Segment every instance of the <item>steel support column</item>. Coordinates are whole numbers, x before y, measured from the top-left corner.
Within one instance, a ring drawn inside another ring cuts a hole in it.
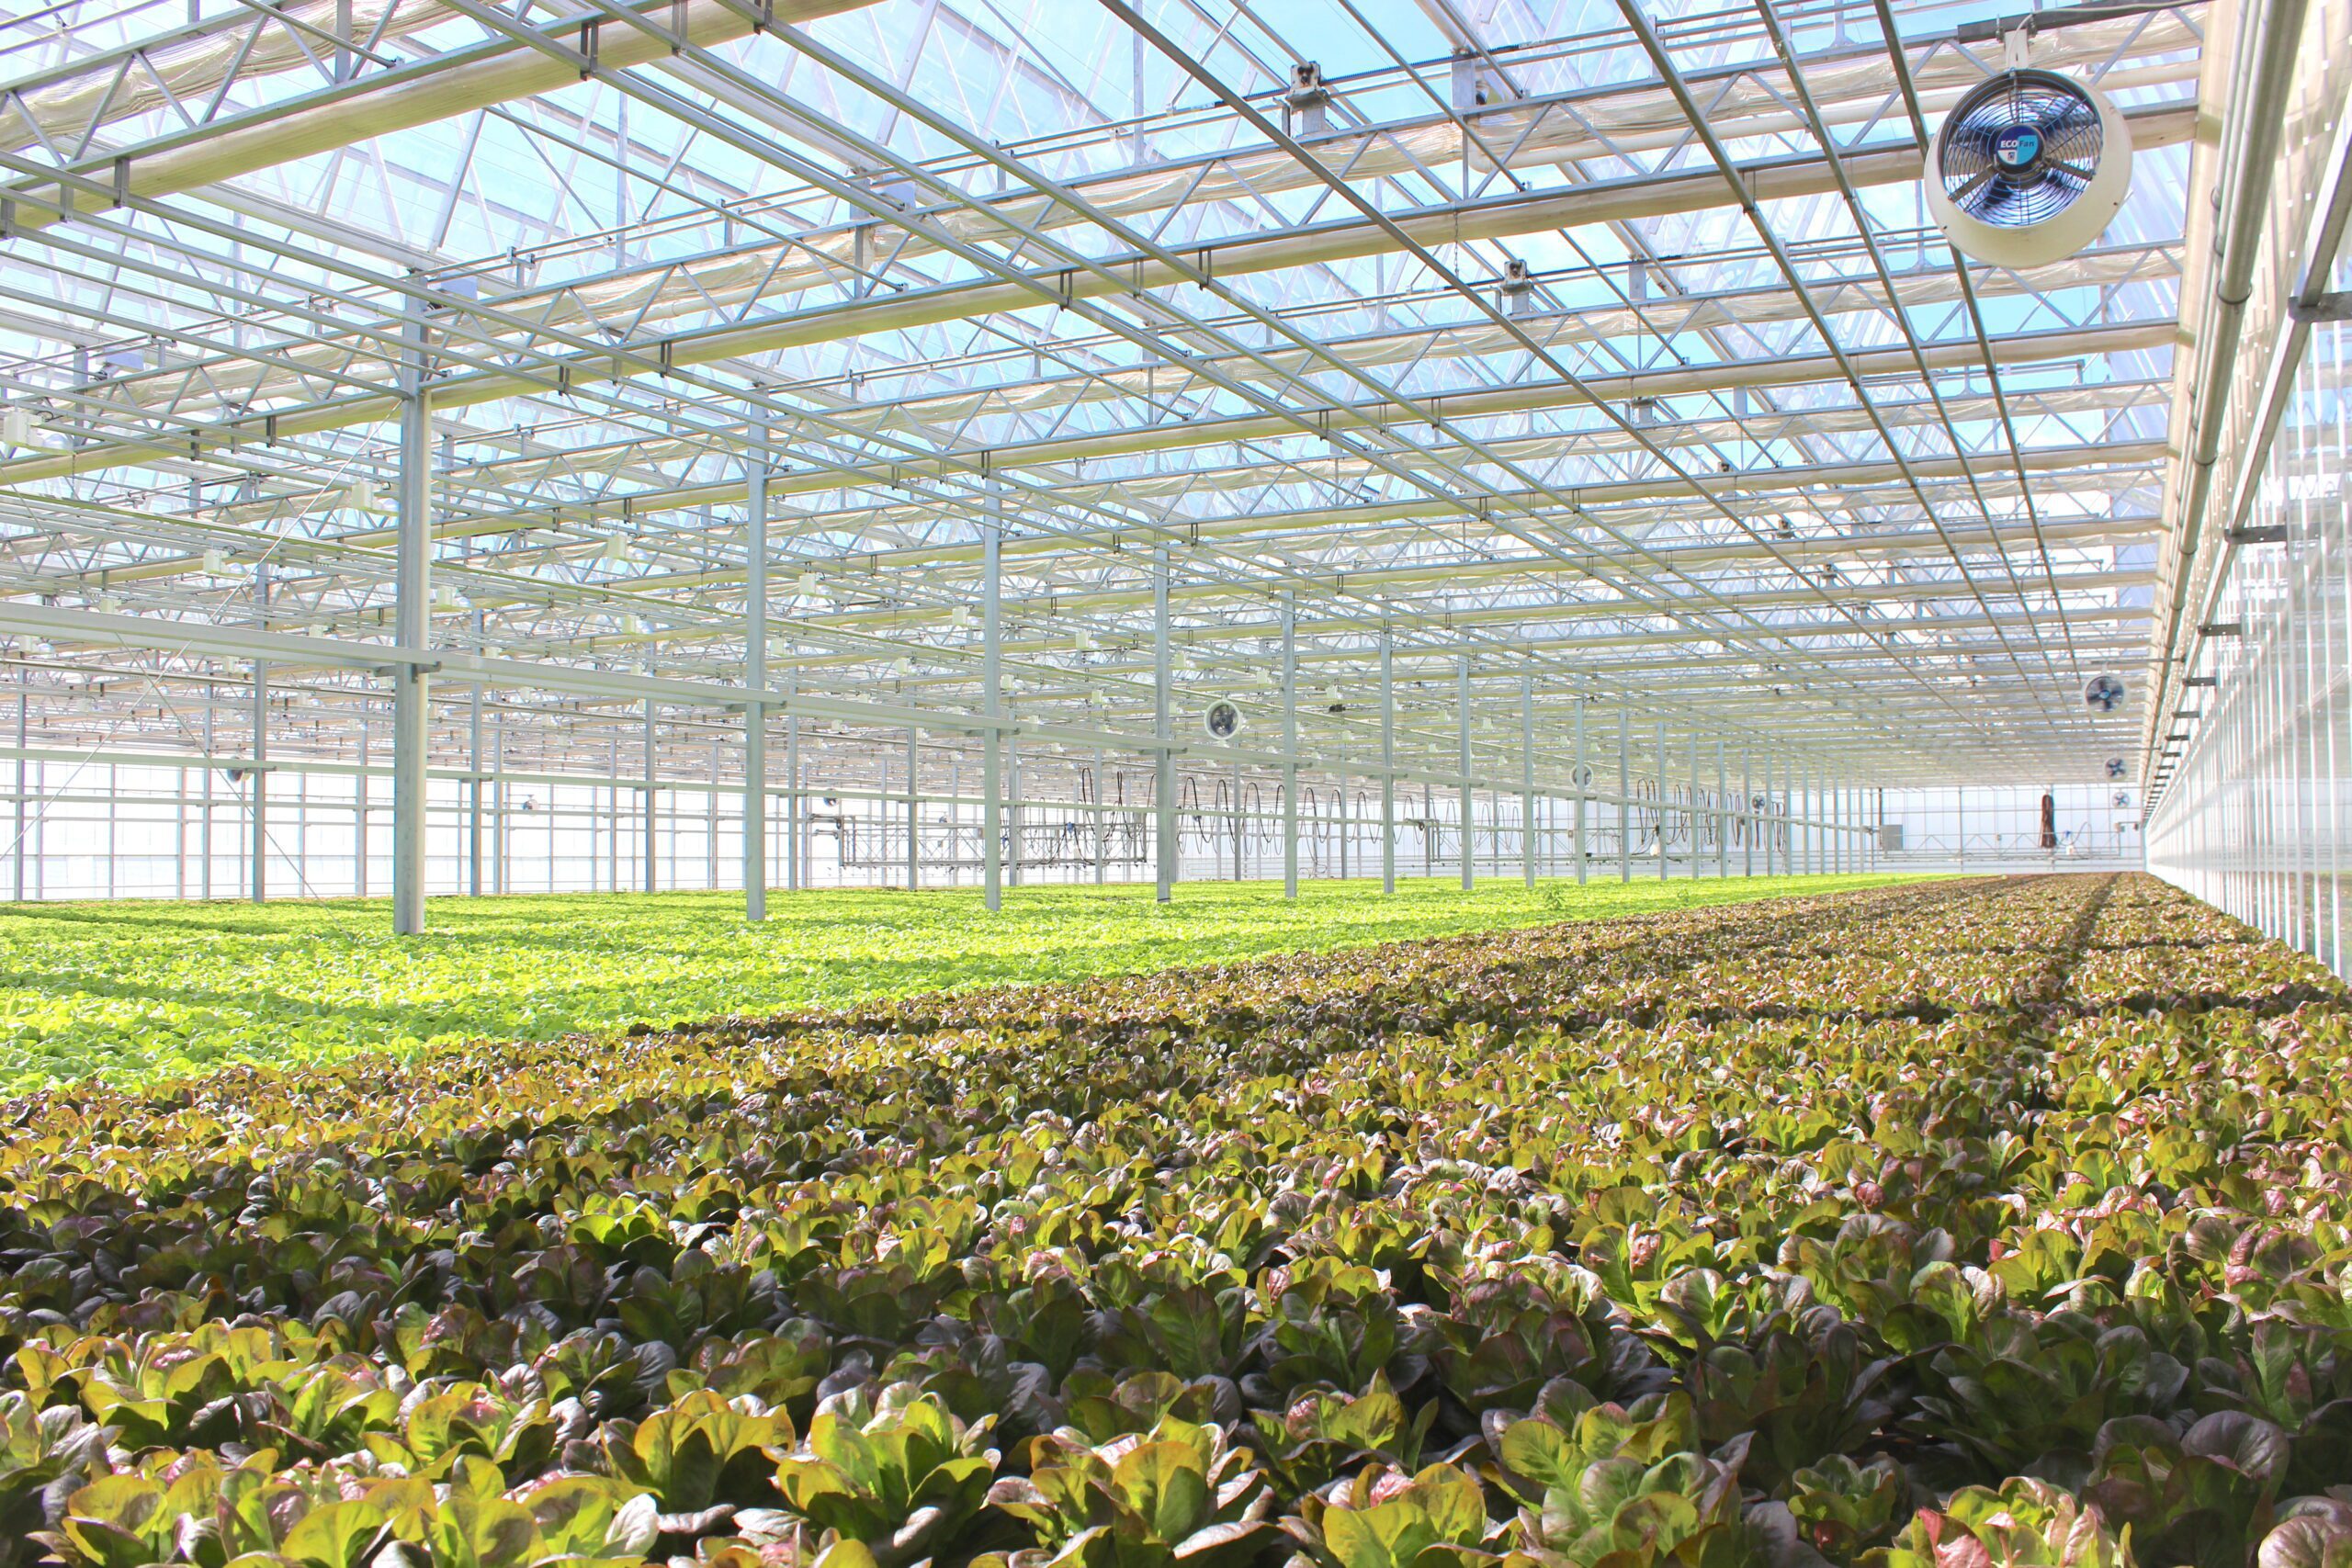
[[[1177,879],[1179,852],[1170,683],[1171,677],[1169,562],[1168,552],[1164,547],[1157,552],[1153,574],[1154,616],[1155,789],[1156,900],[1169,903]]]
[[[1457,662],[1458,764],[1460,804],[1460,878],[1463,890],[1471,890],[1475,883],[1475,801],[1472,777],[1471,701],[1470,662],[1466,657]]]
[[[992,490],[989,500],[992,515],[983,529],[982,604],[983,660],[982,673],[983,718],[994,721],[1001,716],[1001,648],[1002,494],[1000,488]],[[1002,730],[993,721],[984,734],[982,776],[982,879],[985,907],[991,911],[1001,909],[1002,890],[1001,801]]]
[[[763,921],[766,911],[766,706],[753,695],[744,705],[744,778],[741,807],[741,876],[747,921]],[[756,694],[765,690],[766,675],[768,593],[767,468],[763,458],[752,463],[747,470],[745,645],[744,681],[747,693]]]
[[[426,352],[422,302],[409,299],[401,378],[399,457],[396,479],[396,627],[399,646],[422,652],[428,646],[431,534],[431,392],[425,381]],[[428,670],[420,663],[402,663],[394,668],[393,770],[393,924],[395,934],[420,934],[425,927],[424,896],[427,820]]]
[[[1574,772],[1571,782],[1574,786],[1573,845],[1576,879],[1580,886],[1588,882],[1588,808],[1590,773],[1589,760],[1586,698],[1578,697],[1576,701],[1574,714]]]
[[[1755,876],[1755,848],[1760,827],[1761,816],[1756,809],[1753,782],[1752,751],[1748,747],[1743,747],[1743,760],[1741,807],[1746,827],[1743,838],[1743,875],[1751,878]]]
[[[1732,819],[1727,790],[1726,754],[1724,739],[1719,734],[1716,750],[1716,813],[1718,880],[1728,878],[1728,841]]]
[[[1521,801],[1522,880],[1525,886],[1532,888],[1537,877],[1537,848],[1535,817],[1533,700],[1533,675],[1522,673],[1521,696]]]
[[[250,855],[249,895],[252,902],[265,902],[268,841],[266,778],[267,741],[267,664],[258,660],[254,664],[252,690],[252,749],[254,765],[249,784]]]
[[[1632,835],[1630,748],[1630,708],[1621,705],[1618,730],[1618,791],[1617,818],[1619,832],[1619,865],[1621,884],[1630,884],[1632,864]]]
[[[479,897],[483,894],[483,801],[482,745],[484,690],[481,682],[475,682],[469,694],[469,773],[468,859],[469,896]],[[474,630],[479,643],[482,630],[482,613],[476,611]]]
[[[1284,897],[1295,900],[1299,890],[1298,823],[1298,792],[1295,615],[1295,595],[1288,590],[1283,595],[1283,664],[1281,673],[1283,698],[1283,832],[1284,850]]]
[[[1657,873],[1660,880],[1667,880],[1669,875],[1668,835],[1668,776],[1666,725],[1662,718],[1654,724],[1654,760],[1657,785]]]
[[[658,891],[658,804],[655,782],[657,777],[658,746],[654,700],[649,696],[642,704],[642,820],[643,835],[642,856],[643,890],[649,894]]]
[[[1382,812],[1382,878],[1384,894],[1395,894],[1396,885],[1396,865],[1395,715],[1393,680],[1393,640],[1385,626],[1381,632],[1380,666]]]
[[[805,818],[800,745],[801,716],[790,703],[797,695],[798,671],[797,664],[786,671],[786,773],[785,833],[787,890],[796,892],[813,882],[813,870],[808,864],[809,845],[804,830]]]
[[[13,850],[14,899],[24,902],[27,886],[27,838],[29,823],[28,795],[28,766],[26,755],[28,739],[28,701],[25,689],[29,683],[29,668],[19,667],[19,694],[17,699],[17,739],[15,833]]]

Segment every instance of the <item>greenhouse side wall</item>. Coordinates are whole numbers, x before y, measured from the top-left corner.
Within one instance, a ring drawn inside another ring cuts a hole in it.
[[[2352,379],[2352,326],[2326,322],[2316,329],[2244,533],[2256,538],[2283,528],[2280,543],[2243,548],[2204,625],[2208,649],[2195,667],[2212,685],[2191,688],[2181,762],[2146,825],[2149,868],[2225,910],[2348,973],[2343,886],[2352,694],[2346,690],[2352,615],[2344,561],[2352,538],[2343,481],[2352,447],[2344,399]]]
[[[2352,299],[2352,271],[2341,257],[2347,147],[2344,106],[2351,51],[2337,35],[2304,58],[2246,317],[2221,462],[2202,521],[2213,562],[2189,577],[2182,612],[2182,660],[2166,672],[2179,700],[2171,723],[2153,739],[2164,771],[2143,829],[2150,870],[2350,976],[2344,890],[2348,780],[2352,780],[2352,611],[2346,564],[2352,539],[2345,476],[2352,464],[2352,323],[2335,319]]]

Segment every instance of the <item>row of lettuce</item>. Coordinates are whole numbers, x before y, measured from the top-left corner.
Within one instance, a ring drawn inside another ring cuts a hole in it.
[[[0,1133],[0,1564],[832,1563],[832,1568],[1392,1568],[2061,1564],[2352,1566],[2352,1151],[2345,1113],[2352,1000],[2324,972],[2147,878],[1944,883],[1275,960],[1069,987],[1004,988],[595,1041],[459,1049],[284,1074],[248,1068],[129,1094],[86,1086],[15,1102]]]

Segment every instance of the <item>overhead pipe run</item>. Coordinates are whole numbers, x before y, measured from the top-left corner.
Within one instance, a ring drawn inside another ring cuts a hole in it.
[[[2199,333],[2194,375],[2188,391],[2190,429],[2179,490],[2177,544],[2166,579],[2169,588],[2143,743],[2143,776],[2153,775],[2185,612],[2194,595],[2195,568],[2206,537],[2203,526],[2228,420],[2230,393],[2278,157],[2307,0],[2254,0],[2247,14],[2251,47],[2241,51],[2222,141],[2217,151],[2217,219],[2214,229],[2211,299]]]

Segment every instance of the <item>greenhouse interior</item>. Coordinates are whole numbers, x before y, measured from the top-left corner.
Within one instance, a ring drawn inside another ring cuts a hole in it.
[[[0,29],[0,1568],[2348,1568],[2352,1553],[2352,981],[2340,861],[2352,824],[2352,0],[25,0]]]

